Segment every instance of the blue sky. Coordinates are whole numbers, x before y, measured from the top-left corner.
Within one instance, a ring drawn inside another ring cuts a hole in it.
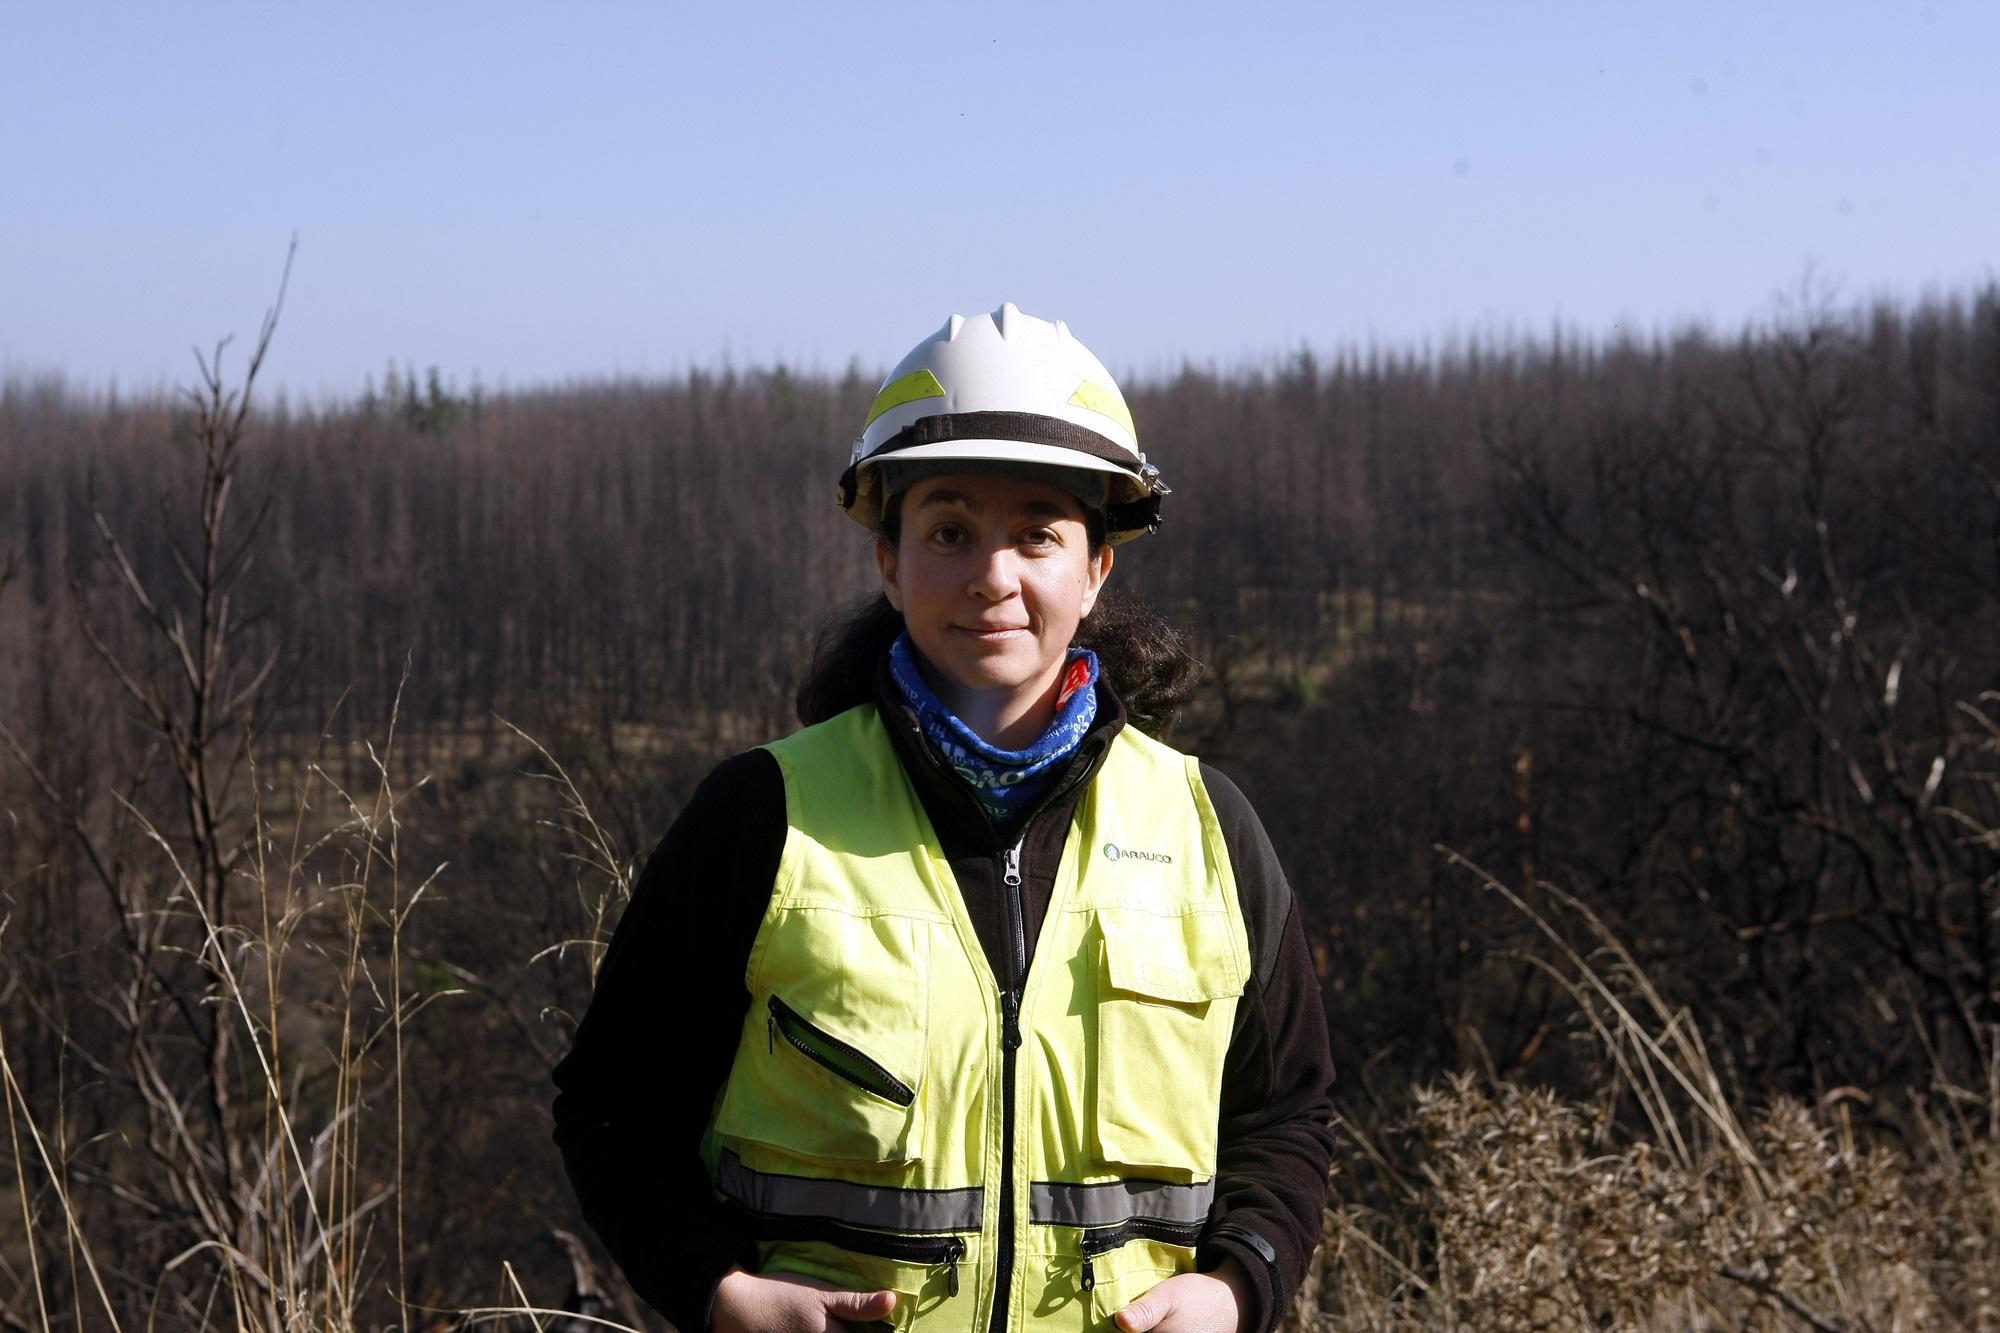
[[[59,371],[82,387],[154,388],[191,377],[190,344],[255,331],[294,231],[301,245],[270,375],[307,396],[354,393],[392,359],[493,388],[717,364],[884,369],[949,313],[1015,303],[1067,321],[1120,373],[1255,361],[1299,347],[1435,342],[1474,332],[1740,325],[1812,270],[1850,299],[1965,289],[2000,272],[2000,5],[1990,2],[1407,3],[1286,5],[15,4],[0,48],[0,373]]]

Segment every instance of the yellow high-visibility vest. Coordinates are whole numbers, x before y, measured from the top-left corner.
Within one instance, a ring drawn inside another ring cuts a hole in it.
[[[1165,1276],[1188,1270],[1213,1197],[1221,1084],[1235,1007],[1250,974],[1249,947],[1222,833],[1194,760],[1125,727],[1077,805],[1027,978],[994,977],[934,831],[873,705],[863,705],[768,747],[783,769],[789,830],[772,895],[746,966],[751,1005],[703,1146],[715,1190],[754,1218],[762,1271],[810,1274],[853,1289],[898,1292],[892,1325],[938,1333],[988,1333],[1003,1299],[1006,1330],[1093,1329]],[[1002,859],[1003,882],[1018,893],[1018,848]]]

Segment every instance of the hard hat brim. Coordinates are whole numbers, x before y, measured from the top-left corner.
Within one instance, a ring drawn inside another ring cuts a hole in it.
[[[851,480],[854,501],[842,507],[850,519],[874,531],[880,528],[886,498],[879,473],[882,463],[965,461],[968,472],[978,472],[980,463],[1022,465],[1105,474],[1108,482],[1107,512],[1145,501],[1152,495],[1152,486],[1132,468],[1067,447],[1008,439],[979,439],[974,438],[911,446],[854,463],[843,483],[843,493]],[[1141,534],[1145,527],[1129,529],[1114,528],[1106,537],[1115,544]]]
[[[886,461],[956,460],[1020,463],[1075,470],[1101,472],[1131,479],[1135,486],[1139,485],[1135,467],[1096,457],[1068,447],[997,438],[993,439],[968,439],[913,446],[863,460],[859,466],[865,468]]]

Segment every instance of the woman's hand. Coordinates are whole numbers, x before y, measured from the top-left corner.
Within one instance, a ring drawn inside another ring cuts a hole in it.
[[[850,1326],[885,1319],[894,1307],[896,1298],[892,1291],[853,1292],[814,1278],[788,1274],[767,1277],[736,1270],[725,1275],[716,1290],[711,1317],[712,1333],[851,1333]]]
[[[1117,1313],[1113,1319],[1121,1333],[1240,1333],[1244,1312],[1251,1308],[1248,1276],[1233,1256],[1212,1272],[1178,1274],[1157,1284]]]

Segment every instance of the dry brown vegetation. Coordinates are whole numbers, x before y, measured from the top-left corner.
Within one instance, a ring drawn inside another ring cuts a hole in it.
[[[1548,889],[1539,909],[1480,871],[1477,877],[1538,927],[1546,945],[1535,958],[1574,1001],[1572,1039],[1601,1071],[1596,1086],[1575,1100],[1549,1089],[1462,1071],[1414,1091],[1408,1114],[1380,1131],[1343,1123],[1346,1152],[1320,1253],[1294,1315],[1307,1327],[1401,1329],[1989,1329],[2000,1323],[2000,1041],[1983,1085],[1882,1090],[1895,1107],[1858,1088],[1832,1089],[1813,1105],[1779,1094],[1748,1110],[1717,1073],[1693,1014],[1671,1007],[1622,944],[1582,902]],[[1887,1118],[1901,1133],[1878,1132]]]
[[[1304,904],[1335,1036],[1346,1150],[1303,1317],[1332,1328],[2000,1328],[2000,291],[1909,309],[1794,308],[1739,339],[1489,344],[1180,376],[1133,387],[1134,413],[1174,489],[1165,536],[1121,550],[1120,579],[1194,627],[1209,683],[1175,738],[1231,772],[1261,810]],[[0,1143],[0,1327],[430,1327],[534,1302],[633,1324],[645,1318],[591,1259],[548,1139],[546,1071],[564,1046],[632,868],[714,760],[784,729],[801,646],[821,616],[867,586],[864,546],[829,504],[832,473],[872,383],[767,371],[479,397],[400,372],[361,402],[307,409],[231,392],[219,350],[185,401],[119,400],[34,381],[0,383],[0,1012],[8,1128]]]

